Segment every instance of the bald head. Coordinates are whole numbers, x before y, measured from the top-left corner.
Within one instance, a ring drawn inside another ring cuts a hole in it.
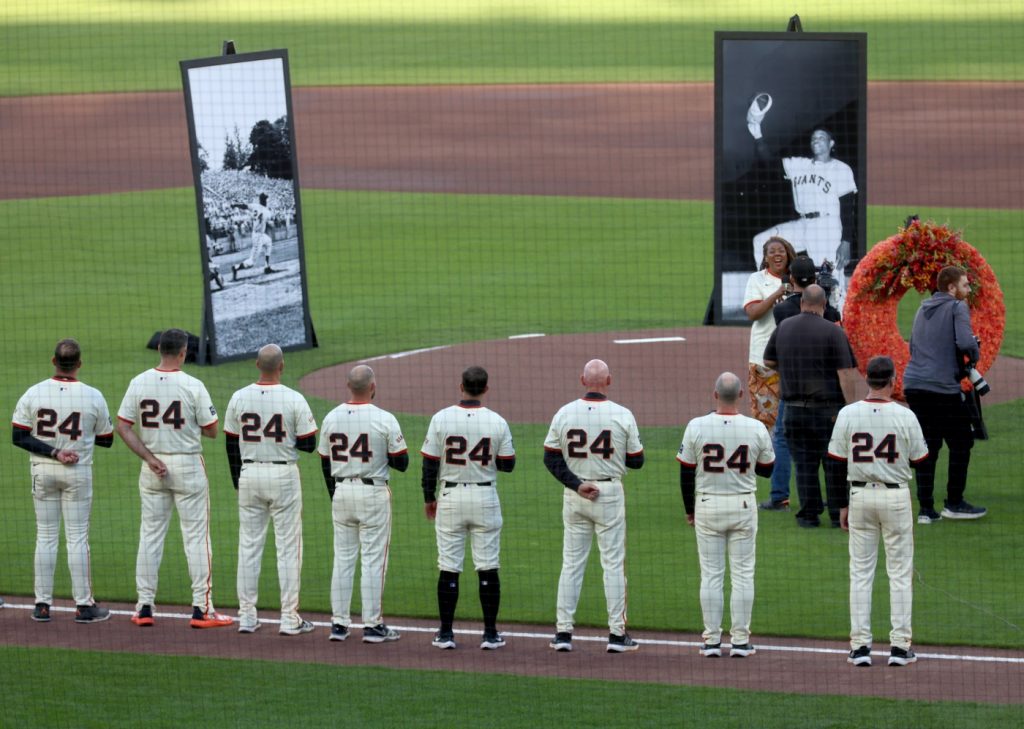
[[[278,374],[281,370],[283,366],[283,352],[277,344],[267,344],[258,351],[256,364],[261,373],[266,376],[270,376]]]
[[[347,379],[347,385],[353,395],[364,395],[368,394],[375,382],[375,374],[371,367],[364,365],[358,365],[349,372]]]
[[[801,299],[801,312],[811,312],[820,314],[824,312],[827,297],[823,288],[817,284],[812,284],[804,289]]]
[[[724,404],[735,404],[739,399],[742,392],[742,383],[738,376],[730,372],[723,372],[717,379],[715,385],[715,392],[720,402]]]
[[[610,385],[611,379],[608,365],[604,361],[597,359],[593,359],[585,365],[581,378],[581,382],[589,391],[602,391]]]

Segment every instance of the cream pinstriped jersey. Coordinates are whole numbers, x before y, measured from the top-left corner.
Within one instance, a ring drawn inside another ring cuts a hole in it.
[[[839,197],[857,191],[852,169],[846,164],[833,158],[823,163],[807,157],[791,157],[782,159],[786,177],[791,183],[795,210],[800,214],[815,213],[837,217],[840,213]]]
[[[576,476],[585,481],[600,479],[621,479],[626,472],[625,455],[637,455],[643,452],[637,424],[630,410],[610,400],[585,397],[568,403],[557,412],[553,419],[544,443],[545,450],[560,451],[569,468]]]
[[[257,382],[244,387],[233,394],[225,414],[224,432],[238,436],[242,460],[269,462],[285,461],[290,463],[298,461],[298,452],[295,447],[296,439],[316,433],[317,427],[314,417],[307,403],[301,394],[281,384],[262,384]]]
[[[499,415],[482,405],[452,405],[436,413],[431,420],[421,451],[422,456],[440,461],[439,481],[476,483],[496,482],[497,477],[496,458],[510,458],[515,456],[513,441],[508,423]]]
[[[21,429],[32,431],[33,436],[59,450],[70,450],[78,453],[80,465],[91,465],[96,435],[110,435],[113,429],[107,405],[102,395],[97,389],[75,380],[51,378],[29,388],[17,403],[11,424]],[[30,461],[54,463],[52,459],[30,452]]]
[[[847,461],[848,480],[855,481],[893,483],[909,483],[912,474],[910,464],[925,460],[928,452],[919,422],[912,411],[896,402],[866,399],[848,405],[841,410],[834,426],[828,450],[829,457]]]
[[[143,372],[132,380],[118,411],[118,418],[132,424],[138,423],[140,439],[153,454],[201,454],[201,428],[218,422],[217,412],[203,383],[180,370],[162,370],[155,368]]]
[[[366,478],[387,480],[389,476],[388,456],[397,456],[407,452],[407,447],[397,419],[390,413],[370,403],[343,403],[332,410],[323,420],[318,451],[322,458],[329,458],[331,463],[331,474],[336,478]]]
[[[684,465],[696,467],[696,494],[738,495],[755,493],[756,488],[755,463],[770,464],[776,459],[767,427],[759,421],[741,414],[725,415],[710,413],[690,421],[686,428],[676,459]]]

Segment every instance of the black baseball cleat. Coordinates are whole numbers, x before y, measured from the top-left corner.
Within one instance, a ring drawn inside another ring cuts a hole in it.
[[[40,602],[35,604],[35,607],[31,615],[32,620],[39,622],[48,622],[51,620],[50,613],[50,605],[46,603]]]
[[[730,657],[737,658],[744,658],[755,654],[756,650],[754,646],[748,642],[744,644],[735,644],[731,646]]]
[[[560,652],[571,652],[573,648],[572,645],[572,632],[557,632],[549,645],[554,650]]]
[[[846,661],[854,666],[863,667],[869,667],[872,665],[871,650],[869,646],[861,646],[852,650],[851,650]]]
[[[931,524],[941,520],[942,516],[932,508],[921,508],[917,519],[917,523],[923,525]]]
[[[888,661],[888,666],[905,666],[917,661],[916,653],[910,648],[904,649],[894,646],[891,649]]]
[[[336,623],[332,624],[330,633],[329,640],[334,641],[345,641],[349,635],[349,629],[345,626]]]
[[[480,646],[481,649],[486,650],[495,650],[505,646],[506,644],[504,639],[497,630],[484,632]]]
[[[770,511],[789,511],[789,499],[777,501],[769,500],[760,503],[757,507],[761,510]]]
[[[432,645],[437,648],[447,650],[457,648],[456,643],[454,639],[454,635],[452,631],[439,631],[435,635],[432,641]]]
[[[625,633],[622,635],[609,634],[609,638],[606,651],[610,653],[620,653],[630,651],[634,651],[639,649],[639,644],[631,638],[628,634]]]
[[[722,653],[721,647],[721,643],[709,644],[706,643],[701,647],[700,652],[701,656],[707,658],[712,658],[721,657]]]
[[[274,269],[270,266],[266,266],[264,269],[264,273],[267,274],[273,273],[280,272],[278,269]]]
[[[380,643],[394,641],[399,639],[400,635],[397,631],[382,623],[372,627],[364,627],[362,641],[368,643]]]
[[[94,604],[92,605],[86,605],[76,606],[76,610],[74,622],[83,624],[106,621],[112,616],[109,610]]]

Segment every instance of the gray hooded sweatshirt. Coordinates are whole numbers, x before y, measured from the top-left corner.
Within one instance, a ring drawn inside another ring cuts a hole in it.
[[[904,373],[903,390],[916,389],[945,394],[957,394],[960,390],[960,369],[957,349],[967,352],[974,361],[981,355],[972,330],[968,305],[945,292],[940,292],[923,302],[915,315],[910,342],[910,361]]]

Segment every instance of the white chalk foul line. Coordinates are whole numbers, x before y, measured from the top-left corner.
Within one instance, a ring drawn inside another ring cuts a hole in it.
[[[379,356],[362,360],[364,362],[370,362],[385,359],[399,359],[417,354],[446,349],[452,345],[440,345],[436,346],[411,350]]]
[[[683,337],[679,336],[671,336],[667,337],[661,337],[613,340],[613,343],[618,344],[642,344],[651,343],[674,342],[683,342],[687,340]]]
[[[512,335],[507,338],[510,340],[533,338],[542,337],[547,336],[543,333],[524,333],[526,334]]]
[[[920,659],[1024,665],[1024,657],[1012,657],[981,655],[964,655],[926,652],[917,654]],[[847,655],[848,651],[844,649],[800,646],[757,644],[757,651],[804,654]],[[644,644],[683,648],[700,648],[702,643],[698,641],[640,638],[637,642]],[[553,632],[542,633],[519,631],[501,631],[504,637],[542,640],[546,642],[552,640]],[[436,627],[406,626],[390,623],[390,627],[402,632],[432,634],[436,632]],[[191,614],[178,613],[154,612],[154,618],[181,620],[191,620]],[[607,637],[574,635],[573,642],[607,643]],[[468,636],[481,636],[482,630],[454,629],[454,634]],[[19,604],[7,602],[4,608],[30,610],[34,608],[34,604]],[[111,615],[131,617],[134,611],[110,609]],[[53,606],[51,612],[73,613],[76,608]],[[260,618],[259,623],[266,625],[280,625],[280,621]],[[311,621],[314,626],[330,629],[331,622]],[[882,657],[889,656],[888,651],[872,651],[873,656]],[[362,623],[353,623],[349,627],[353,629],[366,628]],[[723,643],[723,649],[731,647],[730,644]]]

